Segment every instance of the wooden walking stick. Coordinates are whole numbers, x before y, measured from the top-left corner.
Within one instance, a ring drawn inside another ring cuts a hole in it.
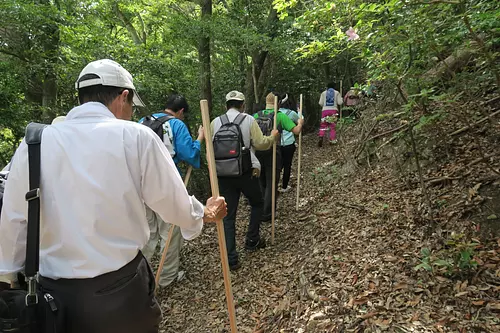
[[[275,235],[275,227],[276,193],[276,171],[277,163],[276,159],[277,149],[277,139],[275,139],[273,145],[272,173],[272,213],[271,240],[271,244],[274,245]],[[273,130],[277,130],[277,122],[278,102],[278,98],[279,97],[275,96],[274,105],[274,113]]]
[[[299,208],[299,200],[300,190],[301,170],[301,158],[302,154],[301,152],[301,148],[302,130],[299,134],[298,156],[297,180],[296,202],[296,209],[298,212]],[[303,96],[301,93],[300,98],[300,102],[299,111],[298,116],[299,114],[299,119],[302,119],[303,101]]]
[[[342,90],[343,80],[341,80],[340,83],[340,96],[342,99],[343,100]],[[339,109],[339,117],[341,118],[339,118],[341,121],[342,117],[342,112],[340,104],[338,107]]]
[[[178,227],[174,225],[171,225],[167,237],[162,255],[158,268],[155,279],[156,290],[158,289],[161,272],[163,268],[166,258],[169,246],[173,236],[174,231],[175,230],[173,229]],[[184,184],[187,188],[192,170],[192,166],[189,166],[187,170],[186,175],[184,180]]]
[[[222,219],[215,222],[217,227],[220,254],[225,287],[226,298],[230,321],[231,333],[237,333],[237,327],[234,302],[230,277],[228,260],[223,223]],[[210,130],[210,119],[208,105],[208,100],[201,100],[200,103],[203,125],[205,131],[207,158],[212,194],[213,197],[219,197],[219,189],[217,177],[213,146]]]

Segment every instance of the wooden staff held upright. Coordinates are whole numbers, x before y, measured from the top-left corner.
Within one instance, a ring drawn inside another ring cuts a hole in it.
[[[275,234],[275,227],[276,193],[276,171],[277,163],[276,159],[277,149],[277,139],[275,139],[273,145],[273,149],[272,172],[272,224],[271,228],[272,232],[271,239],[271,244],[275,245],[274,244]],[[278,98],[279,97],[275,96],[274,105],[274,114],[273,129],[277,131],[277,122],[278,102]]]
[[[237,329],[234,302],[231,284],[227,252],[225,238],[223,221],[219,219],[216,223],[217,228],[220,254],[223,274],[225,287],[226,298],[228,309],[230,322],[231,332],[236,333]],[[200,103],[203,125],[204,129],[207,155],[207,159],[212,193],[212,196],[216,198],[219,196],[219,189],[214,155],[213,144],[211,137],[210,128],[211,125],[207,100],[201,100]]]
[[[341,80],[340,83],[340,91],[339,91],[341,99],[343,100],[342,90],[343,90],[342,88],[343,84],[343,80]],[[339,118],[341,121],[342,117],[342,112],[341,107],[342,106],[338,105],[339,113]],[[335,99],[335,96],[334,97]]]
[[[166,258],[169,246],[173,237],[174,229],[179,227],[171,224],[167,237],[162,255],[156,275],[155,280],[155,284],[156,286],[155,291],[159,290],[158,289],[161,272],[163,268]],[[187,188],[192,170],[192,166],[189,166],[187,170],[186,175],[184,180],[184,184]]]
[[[298,160],[297,177],[297,181],[296,202],[296,209],[298,212],[299,208],[299,202],[300,190],[301,170],[301,158],[302,154],[301,151],[302,131],[299,134],[298,155]],[[302,119],[303,101],[303,96],[301,93],[300,98],[300,102],[299,111],[298,116],[299,114],[299,119]]]

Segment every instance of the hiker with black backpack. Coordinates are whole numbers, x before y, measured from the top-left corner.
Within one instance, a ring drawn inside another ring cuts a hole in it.
[[[329,128],[329,140],[330,144],[334,144],[337,142],[336,137],[336,122],[337,122],[339,106],[343,104],[343,99],[341,95],[338,91],[334,89],[334,83],[330,82],[327,86],[327,90],[323,91],[320,97],[319,104],[322,108],[321,114],[320,127],[318,134],[319,138],[318,147],[322,147],[325,133]]]
[[[168,98],[163,112],[159,112],[143,118],[138,121],[151,129],[161,138],[180,172],[179,166],[182,161],[196,169],[200,168],[200,145],[204,139],[204,134],[203,127],[199,127],[197,140],[193,140],[186,125],[183,121],[186,115],[189,111],[189,106],[186,99],[182,95],[174,94]],[[163,268],[160,274],[159,287],[166,287],[175,281],[181,280],[184,276],[184,272],[180,270],[180,254],[183,243],[183,238],[179,228],[174,227],[173,234],[169,246]],[[158,214],[146,206],[146,214],[150,230],[150,240],[142,252],[150,262],[160,241],[161,252],[163,250],[172,224],[164,222]]]
[[[296,142],[295,135],[291,132],[283,130],[281,137],[281,147],[282,165],[281,170],[283,170],[282,183],[282,187],[278,190],[283,193],[288,192],[291,188],[289,184],[293,159],[296,148]],[[281,106],[279,111],[285,114],[289,118],[296,124],[298,123],[299,117],[298,113],[293,109],[292,103],[287,93],[279,96],[279,98],[281,101]]]
[[[211,129],[220,195],[226,198],[228,213],[223,221],[229,265],[231,270],[236,270],[241,267],[236,246],[235,232],[236,214],[241,193],[247,198],[251,209],[250,219],[246,236],[245,249],[249,251],[253,251],[266,246],[265,239],[260,236],[260,226],[263,208],[263,200],[258,180],[261,167],[259,162],[255,155],[255,150],[265,150],[271,148],[278,135],[278,131],[271,131],[268,136],[264,136],[257,123],[251,115],[243,113],[244,109],[245,96],[239,91],[231,91],[226,96],[226,113],[214,119],[211,123]]]
[[[255,153],[261,165],[261,170],[260,179],[261,189],[264,195],[264,209],[262,219],[263,222],[268,222],[272,220],[272,179],[273,157],[273,148]],[[274,100],[276,95],[271,92],[266,97],[266,109],[258,112],[254,116],[263,134],[268,135],[274,127]],[[297,125],[283,112],[278,111],[276,120],[279,134],[284,130],[297,135],[301,132],[304,120],[298,118]],[[278,146],[276,160],[276,191],[277,193],[280,172],[282,163],[281,149]],[[277,201],[278,196],[276,192],[275,199]],[[280,140],[278,140],[278,145],[281,146]],[[278,99],[278,105],[282,101]]]

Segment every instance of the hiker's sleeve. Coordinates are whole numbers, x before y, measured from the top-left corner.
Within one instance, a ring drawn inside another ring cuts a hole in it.
[[[182,121],[178,120],[175,125],[174,138],[174,149],[176,153],[178,159],[187,163],[197,169],[200,168],[200,142],[196,140],[193,140],[186,126]]]
[[[323,107],[325,103],[325,93],[323,93],[325,92],[321,93],[319,103],[320,106]]]
[[[214,131],[215,123],[215,119],[213,120],[212,121],[210,125],[209,138],[205,138],[205,140],[213,140]]]
[[[278,115],[279,122],[284,130],[291,132],[292,130],[296,125],[286,114],[279,112]]]
[[[5,190],[3,200],[3,204],[0,222],[0,281],[9,283],[16,280],[16,273],[24,269],[26,252],[27,226],[27,203],[25,199],[25,195],[29,189],[28,154],[28,147],[23,139],[11,162],[11,168],[8,179],[5,185]]]
[[[272,147],[272,146],[274,142],[274,138],[271,136],[264,136],[260,128],[255,120],[252,120],[252,123],[250,129],[251,138],[253,147],[257,150],[266,150]]]
[[[143,199],[146,205],[159,214],[164,223],[168,223],[178,225],[184,238],[188,240],[195,238],[201,233],[203,225],[204,207],[194,196],[189,196],[182,179],[167,149],[158,136],[150,131],[142,131],[139,144],[141,151],[141,159],[140,163],[142,180],[141,183],[141,188]]]
[[[338,93],[337,94],[337,98],[336,96],[337,101],[337,105],[343,105],[343,99],[340,92]]]

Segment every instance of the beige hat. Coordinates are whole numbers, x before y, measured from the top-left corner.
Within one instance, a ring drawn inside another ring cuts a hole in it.
[[[78,89],[90,86],[97,85],[110,86],[129,89],[132,89],[134,93],[133,100],[134,105],[144,107],[145,105],[139,96],[133,83],[133,79],[130,73],[115,61],[107,59],[101,59],[90,63],[82,70],[76,83],[74,88]],[[98,77],[97,78],[85,79],[88,74],[92,74]]]
[[[59,116],[55,118],[54,118],[51,124],[53,125],[57,123],[61,122],[65,120],[66,116]]]
[[[226,96],[226,101],[234,100],[239,101],[245,101],[245,97],[244,94],[238,91],[230,91]]]
[[[275,94],[271,92],[266,97],[266,109],[274,109]]]

